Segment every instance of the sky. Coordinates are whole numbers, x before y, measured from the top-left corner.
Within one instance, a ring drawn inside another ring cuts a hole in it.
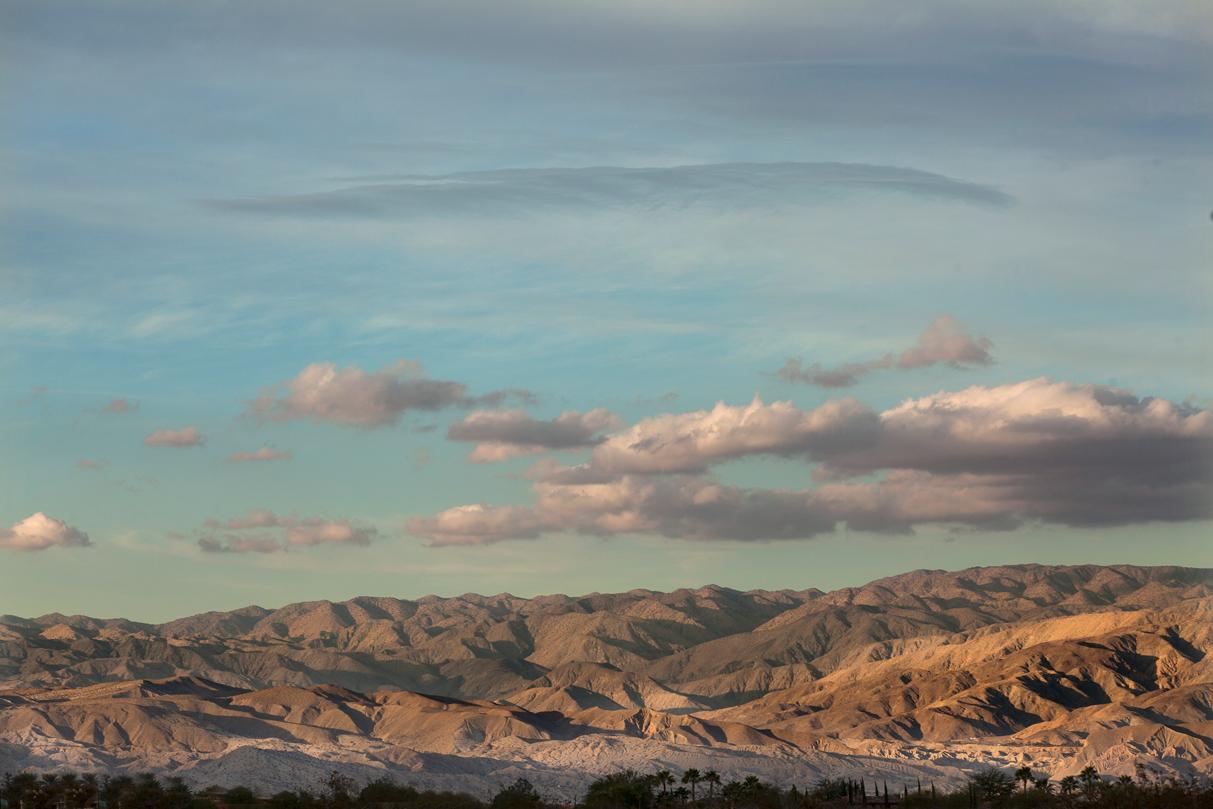
[[[579,593],[703,586],[832,589],[914,569],[1034,562],[1213,565],[1213,280],[1213,16],[1197,1],[1058,0],[1009,4],[696,0],[236,2],[0,0],[0,614],[79,613],[157,621],[208,610],[368,595]]]

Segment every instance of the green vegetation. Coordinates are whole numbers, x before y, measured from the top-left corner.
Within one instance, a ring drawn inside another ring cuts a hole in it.
[[[1142,772],[1136,777],[1107,778],[1090,768],[1054,782],[1024,767],[1012,772],[990,768],[977,773],[960,789],[946,791],[929,784],[895,784],[867,779],[826,779],[804,787],[770,785],[753,776],[725,782],[715,771],[688,770],[679,776],[665,769],[649,774],[625,771],[595,779],[577,805],[578,809],[826,809],[845,806],[897,806],[906,809],[1025,809],[1032,806],[1066,809],[1213,809],[1213,786],[1206,782],[1153,778]],[[546,801],[525,778],[503,787],[488,803],[467,793],[421,790],[383,778],[359,787],[353,780],[334,771],[318,791],[300,790],[260,796],[247,787],[192,789],[179,778],[159,779],[149,774],[134,776],[102,776],[67,772],[39,775],[24,773],[4,775],[0,788],[4,809],[293,809],[553,809],[572,805]]]

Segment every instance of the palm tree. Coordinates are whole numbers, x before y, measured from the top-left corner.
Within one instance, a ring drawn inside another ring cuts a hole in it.
[[[1033,779],[1033,774],[1031,768],[1027,765],[1016,770],[1015,775],[1016,779],[1020,781],[1022,786],[1022,792],[1027,793],[1028,785]]]
[[[1083,790],[1086,796],[1087,800],[1093,800],[1098,787],[1102,782],[1098,771],[1092,766],[1086,766],[1080,773],[1080,779],[1083,784]]]
[[[722,797],[728,809],[734,809],[741,794],[742,790],[742,786],[740,782],[734,780],[724,784],[722,791]]]
[[[690,796],[692,805],[696,802],[696,786],[702,780],[702,776],[699,770],[694,768],[690,768],[683,773],[682,782],[690,785]]]
[[[673,774],[668,770],[663,769],[654,774],[654,782],[661,790],[662,795],[666,795],[670,786],[674,784],[676,780]]]
[[[78,776],[71,772],[60,775],[59,782],[63,806],[67,807],[78,804],[78,792],[80,789],[80,782]]]
[[[719,773],[714,770],[709,770],[703,774],[703,781],[708,784],[709,792],[709,800],[714,798],[715,787],[720,784],[721,780]]]
[[[1073,794],[1077,787],[1078,781],[1074,776],[1064,776],[1060,782],[1060,789],[1063,795],[1069,796]]]

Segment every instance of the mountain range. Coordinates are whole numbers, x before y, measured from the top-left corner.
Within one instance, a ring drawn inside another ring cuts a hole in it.
[[[787,783],[843,775],[882,777],[891,784],[955,780],[975,766],[1028,766],[1059,778],[1092,764],[1107,774],[1132,774],[1140,765],[1164,774],[1213,776],[1213,570],[1175,567],[1021,565],[957,571],[922,570],[835,591],[701,589],[519,598],[508,594],[404,599],[372,597],[206,613],[159,624],[55,614],[32,618],[0,616],[0,768],[155,769],[201,784],[257,783],[267,790],[313,783],[335,768],[362,779],[388,774],[414,783],[484,792],[523,775],[555,795],[573,794],[594,774],[626,768],[715,769],[729,778],[753,774]]]

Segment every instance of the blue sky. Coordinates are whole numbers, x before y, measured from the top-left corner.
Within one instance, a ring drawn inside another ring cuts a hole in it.
[[[160,619],[212,608],[370,594],[583,592],[717,583],[738,587],[838,587],[913,568],[1032,561],[1213,565],[1209,517],[1210,289],[1213,114],[1208,93],[1213,23],[1198,3],[1040,2],[1009,5],[761,2],[413,3],[90,3],[10,1],[0,5],[2,197],[0,213],[0,611],[30,615],[55,610]],[[823,370],[869,367],[843,389],[779,375],[790,358]],[[906,421],[904,401],[954,421]],[[690,441],[701,453],[686,467],[667,457]],[[847,421],[819,408],[855,401]],[[917,438],[912,459],[890,435]],[[462,429],[504,441],[456,440]],[[569,469],[596,482],[568,484]],[[476,464],[471,451],[505,458]]]

